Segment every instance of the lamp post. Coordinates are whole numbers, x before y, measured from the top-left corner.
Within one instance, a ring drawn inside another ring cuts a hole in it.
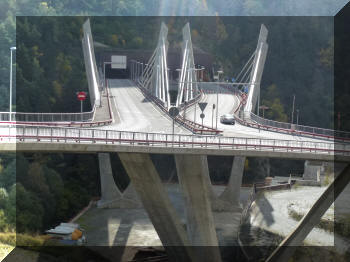
[[[218,119],[218,115],[219,99],[218,95],[219,89],[218,91],[219,86],[217,83],[217,96],[216,111],[216,130],[217,128]],[[221,74],[225,73],[221,70],[219,70],[218,72],[217,70],[218,75],[218,79],[220,83],[220,74]]]
[[[141,61],[141,74],[140,78],[142,81],[143,71],[143,63]]]
[[[293,124],[294,120],[294,113],[295,99],[295,93],[293,96],[292,112],[291,120],[291,124]]]
[[[105,90],[106,90],[106,62],[104,62],[103,65],[104,81],[103,79],[104,83],[103,85]]]
[[[10,99],[9,108],[9,121],[12,121],[12,72],[13,62],[12,57],[13,59],[13,55],[12,51],[16,50],[16,47],[11,47],[10,49],[11,55],[10,72],[10,94],[9,101]]]
[[[298,126],[299,120],[299,109],[296,109],[297,114],[297,118],[296,123]]]
[[[201,66],[201,78],[203,83],[204,77],[204,73],[205,67],[203,66]]]

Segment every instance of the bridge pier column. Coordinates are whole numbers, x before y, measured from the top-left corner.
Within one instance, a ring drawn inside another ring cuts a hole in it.
[[[310,180],[319,182],[320,180],[320,175],[322,170],[323,172],[323,163],[319,161],[311,161],[307,160],[305,161],[303,179],[306,180]]]
[[[185,208],[187,223],[187,232],[192,245],[197,247],[195,250],[195,257],[201,261],[221,261],[221,257],[215,227],[213,215],[211,207],[211,201],[210,197],[211,193],[211,187],[208,186],[208,169],[207,156],[195,155],[175,155],[175,159],[178,177],[183,193],[185,201]]]
[[[127,187],[124,192],[121,192],[115,183],[113,176],[111,163],[110,158],[110,153],[98,153],[100,173],[101,191],[101,199],[98,201],[97,206],[99,208],[138,208],[142,206],[135,191],[131,183]]]
[[[207,158],[203,161],[203,171],[205,183],[206,183],[208,188],[208,192],[211,202],[212,211],[217,212],[242,212],[242,207],[240,203],[240,189],[242,182],[244,167],[246,157],[236,156],[234,159],[231,170],[229,181],[227,186],[220,196],[217,196],[213,190],[209,173]]]
[[[134,153],[119,153],[119,157],[131,180],[150,218],[168,254],[171,261],[198,261],[194,259],[192,248],[182,223],[171,203],[167,193],[155,168],[148,154]]]
[[[230,175],[229,181],[227,186],[222,194],[220,195],[218,205],[214,208],[219,211],[221,209],[225,211],[233,211],[238,212],[242,211],[242,207],[240,203],[240,189],[242,184],[242,180],[244,168],[246,157],[239,156],[235,156],[233,162]]]

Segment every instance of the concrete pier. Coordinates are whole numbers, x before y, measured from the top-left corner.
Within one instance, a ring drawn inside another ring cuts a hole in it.
[[[131,184],[130,183],[123,193],[121,192],[117,186],[114,180],[113,175],[110,158],[110,153],[99,153],[98,155],[100,172],[101,190],[101,198],[96,205],[100,208],[138,208],[142,206],[140,201],[136,193]]]
[[[154,166],[149,155],[150,154],[128,153],[119,153],[119,157],[131,180],[131,181],[135,188],[151,221],[155,228],[161,241],[167,252],[171,261],[200,261],[195,259],[189,239],[184,228],[169,199],[168,195]]]
[[[185,201],[185,208],[187,224],[187,233],[192,245],[195,246],[195,257],[201,261],[221,261],[221,257],[216,233],[213,215],[211,207],[210,192],[212,189],[208,185],[208,171],[207,156],[203,155],[175,155],[175,159],[178,177],[183,193]]]
[[[240,200],[240,189],[242,184],[242,180],[244,168],[246,157],[239,156],[235,156],[233,162],[230,175],[229,181],[227,186],[223,193],[221,194],[219,198],[222,202],[227,203],[224,207],[228,206],[229,210],[225,210],[228,211],[242,211],[242,207],[239,200]]]
[[[320,180],[320,175],[323,170],[324,170],[323,163],[319,161],[311,161],[307,160],[305,161],[303,179],[306,180],[310,180],[319,182]]]

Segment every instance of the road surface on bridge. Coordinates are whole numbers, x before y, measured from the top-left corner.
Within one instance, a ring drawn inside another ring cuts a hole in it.
[[[100,127],[100,129],[105,129],[125,131],[144,132],[172,133],[172,119],[163,112],[152,102],[145,98],[140,90],[133,81],[126,79],[109,79],[108,81],[109,90],[111,98],[111,104],[114,122],[111,125]],[[175,123],[175,133],[180,134],[190,134],[191,132]]]
[[[307,137],[275,132],[272,131],[260,130],[256,128],[248,127],[240,124],[236,121],[235,125],[223,124],[220,121],[220,116],[234,113],[240,104],[240,98],[232,93],[229,93],[226,89],[213,84],[209,85],[205,84],[203,88],[204,93],[200,102],[204,102],[208,103],[204,111],[205,117],[203,120],[204,125],[216,128],[216,107],[213,111],[213,104],[217,105],[217,99],[219,103],[218,110],[217,130],[222,130],[224,136],[233,137],[241,137],[258,138],[303,141],[308,141],[319,142],[324,140],[316,138]],[[201,124],[202,120],[199,116],[201,112],[197,104],[196,113],[196,118],[193,117],[195,113],[194,106],[189,107],[186,111],[186,119],[194,121],[194,118],[197,123]],[[216,95],[217,90],[220,94]]]

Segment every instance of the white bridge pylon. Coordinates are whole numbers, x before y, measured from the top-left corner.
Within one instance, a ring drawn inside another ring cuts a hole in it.
[[[182,32],[183,34],[182,52],[183,56],[182,57],[182,64],[179,81],[178,86],[178,93],[176,103],[176,108],[184,102],[188,102],[194,98],[198,91],[197,76],[196,74],[194,60],[192,43],[191,39],[191,35],[189,23],[187,23],[183,28]]]
[[[141,78],[139,80],[142,86],[163,102],[165,107],[169,109],[170,107],[169,80],[168,75],[167,59],[168,43],[167,39],[168,29],[166,25],[162,22],[157,46],[148,63],[143,71]]]
[[[251,113],[256,109],[257,104],[260,93],[260,84],[265,63],[268,48],[267,39],[268,31],[266,27],[262,24],[260,30],[257,47],[241,71],[236,78],[236,82],[241,83],[249,83],[244,87],[248,88],[247,98],[244,110],[245,117],[249,118]]]
[[[91,29],[90,25],[90,21],[88,18],[83,25],[83,31],[84,35],[82,39],[83,52],[86,71],[88,82],[88,86],[91,104],[92,108],[95,106],[101,106],[101,98],[99,86],[100,81],[95,58],[94,47]]]

